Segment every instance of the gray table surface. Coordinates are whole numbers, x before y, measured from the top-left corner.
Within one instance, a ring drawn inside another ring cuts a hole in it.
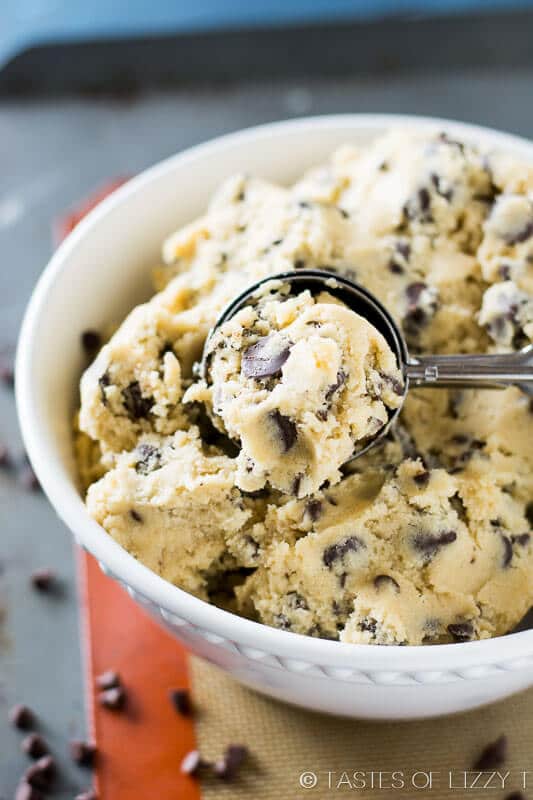
[[[533,135],[532,69],[488,70],[417,74],[358,79],[241,84],[141,95],[132,103],[70,99],[10,101],[0,105],[0,350],[14,343],[28,297],[51,252],[51,221],[112,175],[133,174],[160,159],[197,142],[242,127],[286,117],[337,112],[389,112],[431,114],[495,126],[528,136]],[[20,735],[6,721],[7,708],[15,701],[24,700],[38,712],[41,727],[61,762],[62,778],[57,798],[73,798],[77,789],[88,784],[88,774],[68,764],[67,745],[68,737],[85,732],[85,718],[78,636],[78,614],[71,538],[42,495],[22,489],[15,472],[0,471],[0,607],[4,614],[0,624],[0,799],[10,799],[27,759],[19,750]],[[16,458],[22,453],[12,392],[0,386],[0,442],[6,443]],[[29,586],[28,576],[35,567],[52,564],[62,578],[62,597],[38,596]]]

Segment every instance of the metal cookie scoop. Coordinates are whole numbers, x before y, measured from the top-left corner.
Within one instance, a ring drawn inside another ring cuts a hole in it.
[[[314,295],[324,291],[339,299],[349,308],[366,319],[382,334],[394,353],[404,377],[403,401],[410,386],[438,388],[442,387],[499,389],[514,385],[533,397],[533,345],[529,345],[514,353],[499,355],[475,354],[410,356],[403,336],[396,323],[386,309],[373,294],[358,284],[342,276],[318,269],[309,269],[281,273],[267,277],[253,284],[227,305],[220,315],[206,340],[201,365],[201,374],[208,380],[208,364],[209,344],[211,337],[216,330],[249,303],[265,295],[265,285],[274,282],[272,289],[278,290],[281,284],[289,287],[291,295],[308,290]],[[401,411],[403,400],[399,407],[389,411],[389,421],[371,439],[364,441],[351,460],[366,452],[385,436]]]

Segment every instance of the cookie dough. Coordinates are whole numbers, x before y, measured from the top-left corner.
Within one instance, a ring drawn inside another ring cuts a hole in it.
[[[194,385],[184,397],[185,402],[196,399],[205,403],[217,425],[239,444],[236,478],[237,487],[248,492],[270,487],[301,498],[317,491],[324,482],[337,483],[341,477],[340,467],[389,421],[389,411],[400,406],[403,398],[403,379],[394,354],[381,334],[366,320],[343,305],[326,292],[314,298],[308,290],[294,297],[287,297],[281,286],[268,293],[268,282],[263,289],[268,294],[241,310],[215,332],[209,343],[206,358],[207,383]]]
[[[533,340],[533,168],[502,153],[484,152],[447,134],[394,131],[363,148],[344,147],[288,188],[238,174],[218,190],[204,215],[168,238],[154,275],[156,295],[129,315],[83,376],[76,449],[89,512],[125,549],[166,579],[204,599],[264,623],[301,634],[382,645],[438,644],[490,637],[510,632],[533,604],[533,412],[530,399],[517,390],[410,390],[398,422],[379,445],[338,473],[344,452],[368,433],[369,416],[382,420],[395,403],[395,367],[366,329],[365,347],[359,350],[361,323],[330,297],[272,295],[234,319],[215,342],[205,382],[197,367],[208,332],[224,306],[250,283],[287,270],[316,267],[357,280],[377,296],[401,326],[412,353],[510,352]],[[373,363],[361,361],[361,353],[373,351]],[[263,412],[279,414],[269,427]]]

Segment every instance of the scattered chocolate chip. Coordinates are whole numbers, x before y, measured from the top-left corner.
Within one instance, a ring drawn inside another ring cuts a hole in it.
[[[432,558],[438,551],[441,547],[455,542],[458,534],[454,531],[445,531],[436,535],[428,533],[420,532],[415,535],[413,539],[413,544],[416,549],[427,557]]]
[[[138,381],[132,381],[129,385],[122,390],[122,396],[124,405],[131,419],[135,420],[147,417],[154,403],[153,398],[143,396],[140,385]]]
[[[510,564],[512,560],[513,556],[513,548],[511,540],[506,536],[502,535],[502,541],[504,553],[503,555],[502,564],[503,568],[507,568]]]
[[[222,779],[229,780],[234,779],[248,755],[248,750],[246,746],[242,745],[233,744],[228,746],[222,758],[215,762],[213,766],[213,771],[216,776]]]
[[[510,280],[511,278],[511,266],[507,264],[503,264],[498,267],[498,273],[499,277],[503,280]]]
[[[320,516],[322,512],[322,502],[317,499],[312,499],[307,502],[305,507],[305,511],[313,522],[317,521]]]
[[[356,552],[361,549],[366,547],[363,541],[356,536],[352,536],[344,539],[337,543],[326,548],[323,553],[323,563],[329,568],[331,568],[335,561],[342,560],[347,553],[352,552]]]
[[[98,688],[105,690],[120,687],[121,685],[121,679],[119,673],[113,670],[107,670],[96,677],[95,682]]]
[[[466,523],[468,520],[468,515],[466,507],[462,499],[458,493],[455,493],[450,499],[450,505],[455,511],[457,515],[460,520]]]
[[[20,470],[18,474],[18,478],[21,485],[26,491],[36,491],[40,489],[40,485],[37,477],[33,469],[29,463],[25,463]]]
[[[525,515],[527,520],[531,527],[533,527],[533,501],[530,501],[527,505],[525,509]]]
[[[437,193],[444,199],[448,202],[450,202],[453,196],[453,192],[451,188],[446,189],[443,185],[443,179],[435,173],[430,174],[430,179]]]
[[[261,338],[242,353],[241,365],[241,369],[246,378],[260,379],[277,375],[288,358],[290,353],[290,343],[277,336],[267,336]]]
[[[37,759],[48,754],[50,752],[47,744],[43,737],[37,733],[33,732],[24,738],[21,743],[21,747],[22,751],[32,758]]]
[[[429,484],[430,476],[430,472],[426,470],[413,476],[413,481],[420,487],[425,487]]]
[[[49,755],[45,755],[37,760],[34,764],[27,769],[24,776],[26,782],[36,789],[45,792],[49,791],[55,777],[56,771],[56,765],[54,759]]]
[[[385,574],[380,574],[375,577],[373,582],[376,589],[379,590],[383,587],[393,587],[396,593],[400,592],[400,586],[396,580],[389,575]]]
[[[94,356],[101,346],[102,341],[99,333],[94,330],[87,330],[81,333],[81,345],[88,356]]]
[[[455,642],[466,642],[472,640],[474,633],[474,629],[472,624],[468,622],[464,622],[462,623],[456,623],[448,625],[447,630]]]
[[[12,361],[5,355],[0,355],[0,381],[10,388],[14,387],[14,371]]]
[[[80,766],[93,767],[97,756],[97,749],[94,744],[80,740],[72,740],[70,743],[70,754],[73,761]]]
[[[193,708],[189,690],[187,689],[175,689],[170,691],[169,695],[172,703],[176,710],[183,716],[191,716]]]
[[[291,591],[286,594],[287,605],[293,610],[302,609],[307,610],[309,607],[305,599],[299,592],[295,591]]]
[[[473,765],[473,769],[481,771],[497,769],[504,764],[507,756],[508,741],[506,735],[501,735],[499,738],[485,747],[478,758]]]
[[[199,750],[191,750],[183,759],[181,763],[180,770],[183,773],[189,775],[196,775],[202,767],[206,765],[201,756]]]
[[[126,694],[122,686],[112,687],[99,693],[98,697],[100,705],[110,710],[118,711],[124,708],[126,701]]]
[[[0,468],[9,467],[11,463],[11,459],[9,451],[6,445],[0,443]]]
[[[399,275],[404,273],[404,268],[397,262],[393,260],[391,260],[388,264],[388,268],[391,273]]]
[[[43,795],[37,789],[30,785],[27,781],[23,780],[18,784],[15,794],[15,800],[43,800]]]
[[[53,586],[56,581],[56,574],[49,568],[41,568],[36,570],[32,573],[30,578],[32,586],[39,591],[46,592],[53,588]]]
[[[285,453],[289,451],[294,445],[297,439],[297,428],[295,422],[288,417],[276,410],[269,413],[269,419],[273,422],[276,427],[282,447],[282,451]]]
[[[142,518],[141,514],[134,509],[131,509],[129,513],[131,518],[136,522],[140,523],[143,522],[143,518]]]
[[[8,716],[10,723],[19,729],[23,730],[27,730],[33,726],[34,722],[34,714],[25,704],[18,704],[10,709]]]
[[[358,623],[359,629],[364,632],[368,632],[375,635],[377,628],[377,620],[372,618],[366,617]]]
[[[97,800],[97,796],[94,790],[93,789],[89,789],[77,795],[76,794],[75,800]]]
[[[161,453],[158,448],[148,443],[141,443],[136,450],[140,457],[135,466],[135,469],[137,473],[145,475],[161,467]]]

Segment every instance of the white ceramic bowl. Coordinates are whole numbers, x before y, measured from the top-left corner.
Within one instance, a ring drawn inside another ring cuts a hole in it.
[[[225,669],[243,683],[273,697],[305,707],[348,716],[382,719],[428,717],[464,710],[489,703],[533,684],[533,629],[487,641],[426,647],[382,647],[341,643],[297,635],[245,620],[204,602],[166,582],[125,552],[87,513],[76,486],[71,437],[71,423],[82,364],[80,332],[121,318],[149,293],[149,267],[158,260],[161,242],[168,234],[203,211],[210,194],[225,177],[239,170],[288,183],[344,142],[364,143],[393,126],[443,130],[483,145],[502,147],[533,162],[533,144],[522,139],[477,127],[441,120],[391,116],[345,115],[305,119],[262,126],[213,140],[166,160],[138,176],[97,207],[58,249],[36,286],[23,323],[16,364],[16,390],[21,427],[29,457],[51,503],[81,545],[96,557],[104,571],[122,584],[131,596],[194,652]]]

